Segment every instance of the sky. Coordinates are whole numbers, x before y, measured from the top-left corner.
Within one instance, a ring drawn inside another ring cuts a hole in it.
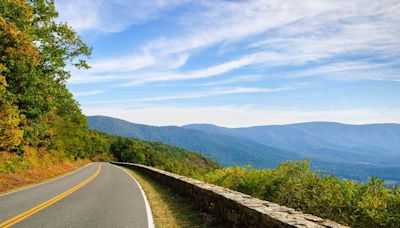
[[[231,127],[237,127],[317,121],[331,121],[354,124],[377,123],[400,123],[400,2],[396,0],[304,0],[300,1],[282,0],[239,1],[235,0],[152,0],[56,0],[56,6],[60,14],[59,20],[66,22],[77,31],[86,43],[93,48],[89,70],[70,69],[73,75],[66,83],[86,115],[105,115],[120,118],[133,122],[160,126],[196,123],[208,123]]]

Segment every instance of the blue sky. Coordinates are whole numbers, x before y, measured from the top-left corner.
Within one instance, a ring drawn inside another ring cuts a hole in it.
[[[93,55],[89,62],[92,68],[86,71],[71,69],[73,75],[67,85],[81,105],[83,112],[88,115],[106,115],[125,119],[132,122],[156,125],[181,125],[191,123],[210,123],[231,127],[315,121],[335,121],[354,124],[390,122],[400,123],[400,3],[396,0],[293,1],[289,0],[238,1],[147,0],[75,0],[55,0],[61,20],[69,23],[93,49]]]

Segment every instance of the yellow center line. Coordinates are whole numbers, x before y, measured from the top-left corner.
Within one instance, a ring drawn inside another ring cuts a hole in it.
[[[0,224],[0,227],[5,228],[7,228],[27,218],[40,211],[57,202],[62,199],[81,188],[85,185],[92,181],[92,180],[98,176],[101,170],[101,165],[99,165],[97,171],[92,175],[77,185],[66,191],[42,203],[18,215]]]

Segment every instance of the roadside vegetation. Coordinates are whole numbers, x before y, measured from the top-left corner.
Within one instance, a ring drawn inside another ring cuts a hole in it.
[[[22,171],[9,173],[0,173],[0,194],[15,190],[21,187],[25,187],[62,175],[68,173],[89,163],[89,160],[78,160],[80,161],[71,162],[67,161],[55,163],[55,164],[51,163],[47,165],[42,165],[30,168]]]
[[[215,217],[206,213],[202,213],[195,209],[194,205],[188,202],[188,200],[175,192],[167,186],[161,183],[156,181],[144,173],[136,170],[125,168],[131,173],[140,184],[144,191],[149,202],[152,212],[154,221],[156,227],[208,227],[215,227],[222,226],[222,222]]]
[[[384,187],[384,181],[372,176],[367,183],[356,182],[349,180],[342,180],[334,176],[316,172],[311,170],[309,161],[290,161],[282,164],[275,169],[257,169],[250,167],[237,167],[217,168],[204,174],[198,173],[191,176],[203,181],[214,184],[248,194],[258,198],[266,200],[297,209],[307,213],[330,219],[345,225],[349,225],[353,227],[397,227],[400,222],[400,186],[395,186],[389,189]],[[189,176],[187,173],[180,173],[178,169],[174,169],[164,166],[159,168],[179,174]],[[157,184],[153,180],[150,184]]]
[[[295,161],[293,162],[285,162],[275,169],[256,169],[249,167],[230,167],[215,170],[206,174],[202,180],[211,183],[238,191],[263,199],[300,210],[304,212],[319,216],[323,218],[328,218],[334,221],[354,227],[397,227],[400,223],[400,187],[396,186],[390,189],[384,188],[384,181],[372,176],[367,183],[359,183],[349,180],[342,180],[332,175],[327,175],[315,172],[310,170],[309,161]]]

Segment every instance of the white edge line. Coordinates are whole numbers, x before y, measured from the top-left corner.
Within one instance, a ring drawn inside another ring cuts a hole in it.
[[[114,166],[121,169],[122,170],[130,176],[136,183],[138,185],[143,197],[144,198],[147,215],[148,225],[149,228],[155,228],[154,222],[152,214],[150,207],[150,205],[148,201],[145,193],[138,181],[125,169],[119,166],[112,164]]]
[[[96,162],[92,162],[88,164],[86,164],[86,165],[68,173],[64,174],[63,175],[51,178],[49,180],[35,184],[31,185],[27,187],[23,187],[13,191],[8,192],[1,194],[0,193],[0,197],[11,194],[21,191],[36,187],[37,187],[44,184],[58,180],[64,177],[66,177],[79,171],[95,163]]]

